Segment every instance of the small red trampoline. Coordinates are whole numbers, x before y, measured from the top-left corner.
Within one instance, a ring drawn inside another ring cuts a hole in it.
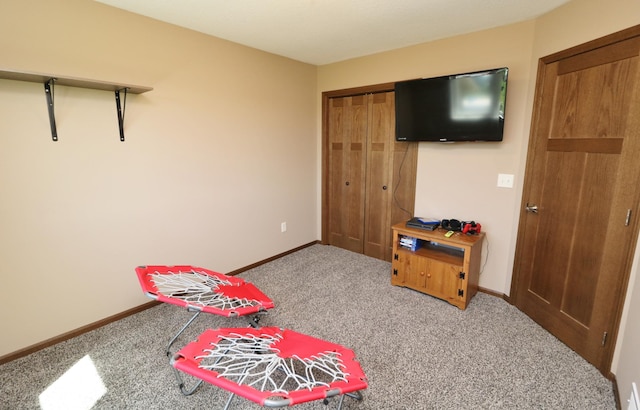
[[[253,284],[242,279],[202,268],[185,265],[183,266],[141,266],[135,269],[142,288],[146,295],[155,300],[184,307],[192,311],[200,311],[228,317],[243,316],[257,313],[274,307],[274,303]]]
[[[166,351],[167,357],[171,355],[170,351],[171,347],[176,340],[197,317],[203,312],[228,317],[236,317],[254,315],[249,318],[249,324],[254,327],[258,327],[259,315],[274,307],[272,300],[259,290],[255,285],[240,278],[226,275],[206,269],[187,265],[173,266],[161,266],[140,266],[136,268],[136,273],[143,290],[148,297],[158,301],[183,307],[195,313],[169,342]]]

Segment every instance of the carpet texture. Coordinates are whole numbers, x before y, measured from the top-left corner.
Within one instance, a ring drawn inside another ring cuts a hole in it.
[[[501,299],[479,292],[464,311],[422,293],[390,285],[390,263],[329,246],[315,245],[238,275],[258,286],[276,305],[260,321],[261,326],[278,326],[341,344],[355,351],[369,382],[363,401],[345,397],[342,409],[616,409],[612,383],[592,366],[521,312]],[[91,360],[107,392],[91,407],[97,409],[222,409],[229,395],[225,391],[205,383],[192,396],[186,397],[180,393],[164,352],[167,342],[192,315],[181,308],[163,304],[88,333],[0,366],[0,409],[73,409],[72,398],[90,391],[79,382],[73,392],[58,399],[40,400],[39,395],[76,363]],[[247,326],[246,319],[231,319],[202,314],[176,343],[175,351],[207,328]],[[300,404],[295,409],[335,409],[339,401],[333,398],[326,407],[320,402]],[[262,407],[240,397],[235,397],[230,409],[257,409]],[[215,265],[203,267],[216,270]]]

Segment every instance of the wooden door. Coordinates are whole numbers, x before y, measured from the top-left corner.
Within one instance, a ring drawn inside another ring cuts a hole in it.
[[[637,239],[640,168],[637,164],[640,153],[640,127],[639,72],[640,30],[635,28],[546,57],[540,61],[527,166],[512,288],[514,304],[607,375],[609,371],[633,252]]]
[[[417,143],[395,142],[395,100],[394,92],[368,94],[369,104],[366,175],[367,175],[365,208],[364,243],[364,254],[380,259],[390,261],[392,252],[392,236],[391,225],[412,218],[415,196],[415,171]]]
[[[395,142],[395,106],[393,83],[376,86],[323,93],[323,162],[324,166],[323,203],[323,242],[381,259],[390,261],[392,250],[391,224],[407,220],[413,215],[417,161],[417,143]]]
[[[363,238],[366,165],[366,152],[368,107],[367,96],[363,95],[333,98],[329,102],[327,127],[328,125],[328,194],[331,199],[328,203],[328,240],[329,244],[360,253],[363,252]]]

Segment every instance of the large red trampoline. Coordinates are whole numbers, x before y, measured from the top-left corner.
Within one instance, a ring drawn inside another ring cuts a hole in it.
[[[195,341],[188,344],[173,356],[170,363],[177,369],[232,393],[223,409],[229,407],[234,396],[238,395],[266,407],[283,407],[316,400],[326,400],[331,397],[340,396],[339,409],[345,395],[361,400],[362,396],[360,391],[368,387],[367,380],[353,351],[342,346],[290,330],[273,327],[258,328],[226,328],[206,331]]]

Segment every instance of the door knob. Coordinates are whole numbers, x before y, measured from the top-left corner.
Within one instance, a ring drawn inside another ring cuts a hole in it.
[[[538,209],[537,205],[529,205],[528,202],[525,208],[527,212],[536,213],[538,213]]]

